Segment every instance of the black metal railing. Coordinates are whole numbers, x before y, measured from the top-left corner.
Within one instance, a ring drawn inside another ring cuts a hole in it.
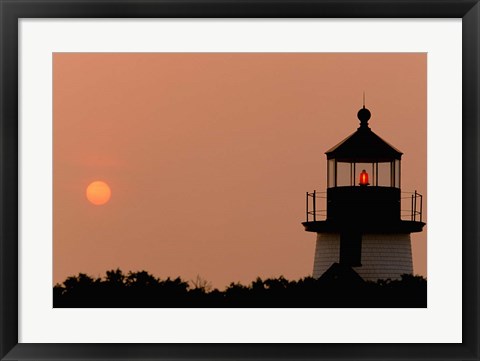
[[[311,192],[306,192],[306,222],[325,220],[327,216],[326,206],[327,194],[326,192],[320,192],[315,191]],[[319,203],[323,203],[324,208],[320,209],[316,209]],[[310,206],[312,207],[310,210]]]
[[[416,191],[412,192],[401,192],[400,203],[400,218],[403,220],[423,222],[422,221],[423,196]],[[327,196],[327,192],[320,192],[314,191],[312,192],[306,192],[306,221],[309,222],[322,221],[327,219],[327,212],[326,208]]]
[[[401,219],[404,220],[417,221],[422,222],[423,196],[415,190],[414,192],[401,192]]]

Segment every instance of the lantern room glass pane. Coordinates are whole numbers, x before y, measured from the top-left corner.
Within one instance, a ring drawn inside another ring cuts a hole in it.
[[[394,185],[392,186],[399,188],[400,188],[400,177],[401,173],[400,164],[400,160],[395,160],[395,170]]]
[[[351,163],[337,162],[337,186],[351,186],[351,181],[352,183],[351,176]]]
[[[360,185],[360,175],[364,170],[367,174],[368,182],[368,185],[373,185],[374,183],[375,176],[374,171],[374,163],[355,163],[355,167],[354,184],[356,186]]]
[[[328,166],[327,173],[328,171],[327,183],[327,187],[335,187],[335,161],[334,159],[330,159],[329,161],[328,159]]]
[[[392,177],[391,166],[391,162],[385,162],[381,163],[378,163],[378,186],[391,187],[392,185]]]
[[[388,187],[393,187],[400,188],[401,170],[401,164],[400,160],[395,160],[388,162],[355,163],[351,162],[339,162],[334,159],[327,160],[327,187],[359,186],[364,182],[369,183],[361,185]],[[363,171],[364,171],[368,174],[362,176],[362,182],[360,178]]]

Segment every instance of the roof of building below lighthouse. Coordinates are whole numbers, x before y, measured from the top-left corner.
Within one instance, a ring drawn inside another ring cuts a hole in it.
[[[330,149],[325,153],[328,159],[336,159],[337,161],[352,162],[385,162],[400,159],[403,153],[388,143],[372,131],[368,126],[368,121],[370,118],[370,111],[364,107],[357,113],[361,124],[357,131]]]

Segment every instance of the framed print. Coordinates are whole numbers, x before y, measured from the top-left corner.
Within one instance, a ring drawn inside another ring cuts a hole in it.
[[[135,2],[41,1],[25,2],[2,1],[1,176],[2,187],[1,248],[1,360],[46,359],[378,359],[478,359],[478,38],[479,6],[477,1],[364,1],[254,2]]]

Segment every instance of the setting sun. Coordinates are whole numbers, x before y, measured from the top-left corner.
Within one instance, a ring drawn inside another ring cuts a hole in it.
[[[95,181],[90,183],[86,190],[86,194],[87,198],[92,204],[97,205],[102,205],[108,202],[111,196],[111,192],[110,188],[106,182],[100,181]]]

